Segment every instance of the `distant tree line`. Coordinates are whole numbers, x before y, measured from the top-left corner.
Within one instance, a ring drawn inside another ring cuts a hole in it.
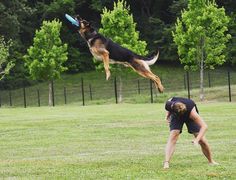
[[[43,21],[57,19],[62,22],[61,38],[63,42],[68,44],[68,60],[64,65],[68,68],[67,73],[73,73],[89,71],[95,68],[92,58],[84,41],[76,33],[76,29],[65,20],[64,15],[66,13],[71,15],[80,14],[80,16],[92,22],[97,29],[101,28],[101,14],[104,8],[113,9],[114,0],[10,0],[0,0],[0,35],[7,41],[11,41],[9,60],[14,62],[15,66],[11,69],[11,75],[3,79],[0,83],[0,88],[15,87],[19,87],[23,85],[27,85],[31,83],[27,78],[29,74],[24,64],[23,57],[26,53],[28,48],[33,44],[33,39],[35,35],[36,29],[40,29]],[[181,16],[181,11],[186,8],[189,0],[126,0],[134,19],[137,24],[137,29],[140,33],[140,39],[147,41],[147,48],[150,54],[160,48],[160,58],[162,62],[178,63],[177,47],[174,43],[172,33],[174,30],[177,17]],[[230,19],[229,33],[232,37],[227,47],[227,64],[233,65],[236,64],[236,0],[215,0],[219,7],[224,7]]]

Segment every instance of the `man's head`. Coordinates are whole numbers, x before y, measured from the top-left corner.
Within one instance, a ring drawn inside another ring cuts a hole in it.
[[[171,109],[178,115],[183,115],[187,110],[186,105],[184,103],[180,102],[175,102],[171,105]]]
[[[187,110],[186,105],[184,103],[177,101],[167,101],[165,107],[166,110],[174,113],[177,115],[183,115]]]

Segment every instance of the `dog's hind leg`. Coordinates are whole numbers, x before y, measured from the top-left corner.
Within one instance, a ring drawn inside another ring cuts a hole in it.
[[[155,86],[158,90],[158,91],[162,93],[164,89],[164,87],[162,85],[161,81],[159,77],[152,73],[149,67],[145,62],[145,61],[134,59],[130,65],[130,67],[134,69],[137,73],[146,78],[148,78],[152,80],[154,82]]]
[[[103,61],[104,65],[104,67],[106,74],[106,80],[108,80],[109,79],[111,74],[109,68],[109,53],[104,53],[102,56]]]

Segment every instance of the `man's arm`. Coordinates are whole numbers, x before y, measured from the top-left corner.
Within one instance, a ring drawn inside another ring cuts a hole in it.
[[[166,119],[167,123],[170,123],[170,119],[169,118],[171,113],[168,111],[166,111]]]
[[[196,144],[194,143],[199,144],[197,143],[201,140],[205,133],[208,127],[207,126],[207,125],[200,116],[197,112],[195,108],[196,107],[194,107],[191,112],[190,115],[190,119],[191,119],[197,124],[200,126],[200,130],[196,138],[195,138],[193,143]]]

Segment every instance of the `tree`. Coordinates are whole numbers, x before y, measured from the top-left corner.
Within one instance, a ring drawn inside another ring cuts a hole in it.
[[[178,52],[181,63],[185,65],[185,70],[195,70],[200,69],[200,99],[203,100],[204,98],[203,84],[204,76],[204,69],[207,68],[213,69],[217,65],[221,65],[225,62],[225,58],[224,51],[226,48],[226,44],[231,36],[226,33],[228,29],[227,26],[229,22],[229,18],[226,16],[224,8],[218,8],[214,0],[210,1],[211,0],[189,0],[188,8],[182,12],[181,19],[177,19],[176,28],[173,33],[174,41],[178,47]]]
[[[75,2],[75,0],[51,0],[47,3],[49,4],[43,2],[39,3],[38,4],[39,8],[40,7],[42,8],[38,10],[41,11],[43,20],[44,19],[47,18],[47,19],[50,18],[59,17],[63,14],[67,13],[69,14],[74,12],[74,9],[76,5]]]
[[[91,9],[96,11],[101,12],[102,11],[104,6],[109,7],[111,7],[113,5],[113,1],[107,0],[97,1],[99,0],[91,0],[91,2],[89,2]]]
[[[26,66],[28,67],[30,75],[33,79],[40,80],[44,80],[49,82],[49,105],[52,106],[52,83],[54,79],[60,78],[60,74],[68,68],[63,67],[63,63],[67,60],[67,44],[62,44],[60,37],[60,30],[62,25],[57,19],[52,21],[44,21],[41,29],[36,31],[36,35],[35,36],[33,45],[27,50],[28,54],[25,57]]]
[[[28,18],[33,14],[34,11],[35,10],[27,5],[27,0],[16,0],[12,1],[6,0],[1,0],[0,5],[0,19],[1,17],[0,26],[0,34],[5,35],[3,36],[7,39],[11,39],[14,41],[26,41],[29,39],[25,38],[20,39],[20,35],[24,35],[28,37],[30,36],[27,34],[31,34],[28,30],[32,27],[29,26],[30,20],[26,24],[26,20],[29,20]]]
[[[1,35],[0,37],[0,80],[2,80],[6,74],[8,74],[10,70],[14,65],[15,64],[11,61],[8,61],[9,53],[9,48],[10,48],[12,44],[11,41],[5,42],[4,38]]]
[[[5,0],[0,0],[0,35],[4,36],[4,40],[9,41],[11,38],[11,44],[10,53],[8,59],[14,62],[15,66],[11,70],[11,76],[6,76],[0,83],[1,88],[9,88],[22,86],[22,83],[26,81],[25,78],[25,68],[22,59],[25,52],[27,48],[31,43],[34,31],[35,25],[38,21],[34,16],[35,8],[30,6],[27,0],[11,0],[13,1]]]
[[[113,10],[109,10],[106,8],[103,9],[103,12],[101,16],[101,20],[102,28],[99,29],[99,32],[105,36],[112,39],[115,42],[121,45],[121,46],[131,50],[136,53],[141,55],[145,55],[149,52],[146,49],[147,43],[144,41],[139,40],[139,33],[136,29],[136,24],[133,19],[133,17],[130,13],[130,9],[129,7],[124,0],[118,0],[118,3],[114,2],[114,6]],[[122,90],[122,84],[121,77],[119,77],[120,79],[120,86],[119,101],[121,101],[122,97],[121,88]],[[110,68],[115,67],[116,70],[121,68],[118,68],[119,65],[111,65]]]
[[[229,32],[230,33],[232,37],[227,45],[227,59],[229,64],[236,65],[236,13],[231,13],[230,15]]]

